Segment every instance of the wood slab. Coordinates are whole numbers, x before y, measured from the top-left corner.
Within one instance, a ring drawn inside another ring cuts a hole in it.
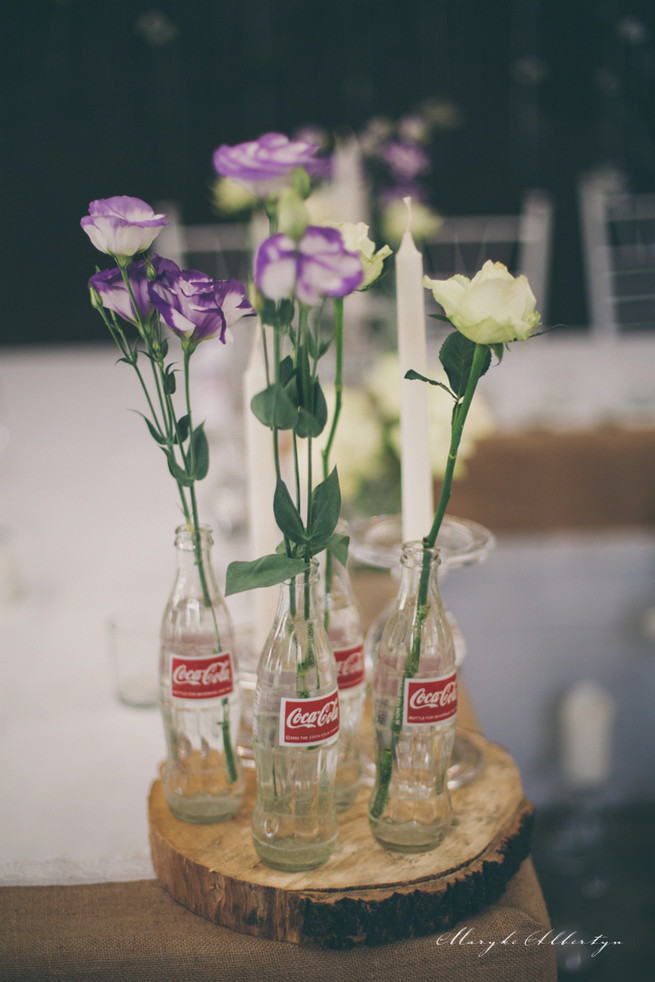
[[[270,869],[258,859],[251,841],[250,820],[255,798],[254,771],[246,771],[247,789],[240,812],[233,820],[211,825],[193,825],[174,818],[165,801],[160,780],[154,782],[149,796],[149,819],[152,860],[158,880],[174,899],[202,917],[242,933],[299,944],[344,949],[361,944],[374,945],[444,930],[498,899],[524,859],[529,855],[533,808],[523,794],[518,770],[508,752],[471,731],[468,735],[485,754],[485,766],[468,785],[453,792],[454,826],[440,846],[431,852],[409,855],[387,851],[374,840],[369,828],[367,808],[370,789],[362,788],[354,805],[339,817],[339,837],[331,860],[314,871],[289,874]]]

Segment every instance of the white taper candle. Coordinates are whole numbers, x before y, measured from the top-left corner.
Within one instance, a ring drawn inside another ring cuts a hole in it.
[[[273,499],[276,483],[272,436],[271,430],[260,422],[254,415],[250,407],[253,396],[265,389],[267,384],[263,347],[262,330],[258,327],[254,338],[248,365],[244,373],[243,384],[247,477],[248,509],[250,544],[253,559],[274,553],[281,536],[273,515]],[[253,591],[254,614],[253,627],[253,643],[256,651],[260,651],[273,622],[277,604],[278,588],[266,587]],[[263,327],[264,331],[270,332],[270,328]]]
[[[401,476],[402,524],[403,541],[418,540],[427,535],[432,523],[434,510],[432,477],[430,465],[427,385],[418,381],[409,381],[403,377],[410,368],[424,375],[427,371],[425,316],[422,255],[415,245],[411,233],[411,198],[404,198],[408,213],[408,225],[396,257],[396,284],[398,349],[400,373]]]

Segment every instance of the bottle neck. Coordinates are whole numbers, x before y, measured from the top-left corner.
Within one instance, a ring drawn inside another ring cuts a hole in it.
[[[211,549],[213,542],[211,530],[208,526],[203,525],[196,531],[189,530],[186,526],[179,526],[176,530],[175,546],[176,550],[177,570],[174,594],[201,599],[206,606],[213,604],[217,599],[219,592],[211,561]]]
[[[285,616],[300,620],[308,620],[316,618],[319,614],[318,595],[318,586],[319,580],[318,563],[316,559],[311,559],[306,571],[282,583],[280,591],[278,609],[278,617]]]
[[[400,603],[416,601],[422,586],[426,594],[426,601],[439,599],[438,572],[440,561],[439,551],[435,548],[426,548],[421,541],[403,543],[401,554],[401,572],[398,598]]]

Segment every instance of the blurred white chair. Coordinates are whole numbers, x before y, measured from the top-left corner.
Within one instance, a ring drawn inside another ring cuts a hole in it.
[[[587,295],[591,331],[599,337],[610,337],[620,333],[655,329],[655,194],[633,194],[627,192],[624,177],[620,172],[608,170],[582,175],[579,181],[579,202],[586,275]]]
[[[520,214],[494,215],[447,216],[438,234],[424,245],[426,271],[431,277],[446,278],[458,273],[472,277],[488,259],[504,263],[513,275],[525,274],[537,299],[537,307],[546,323],[549,294],[549,282],[552,230],[552,202],[544,190],[532,190],[525,193]]]
[[[235,277],[245,283],[248,277],[251,251],[249,227],[244,223],[219,223],[184,225],[178,204],[172,202],[157,202],[157,210],[167,215],[169,223],[158,236],[154,245],[158,253],[173,260],[182,268],[197,269],[219,280]]]

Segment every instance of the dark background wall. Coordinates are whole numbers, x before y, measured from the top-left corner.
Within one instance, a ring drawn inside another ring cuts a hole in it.
[[[120,194],[179,201],[187,221],[210,220],[211,153],[217,145],[251,139],[272,128],[288,133],[308,123],[334,130],[358,130],[372,115],[402,116],[428,97],[445,98],[457,107],[462,124],[439,138],[431,180],[434,206],[443,213],[516,211],[523,188],[541,186],[554,193],[556,212],[551,320],[579,326],[586,322],[575,190],[576,177],[582,170],[608,162],[624,167],[635,190],[655,190],[655,7],[650,0],[362,0],[138,0],[97,3],[90,0],[5,0],[1,15],[0,199],[2,224],[1,251],[5,297],[0,322],[0,343],[102,339],[100,321],[89,311],[85,283],[99,257],[78,226],[91,198]]]

